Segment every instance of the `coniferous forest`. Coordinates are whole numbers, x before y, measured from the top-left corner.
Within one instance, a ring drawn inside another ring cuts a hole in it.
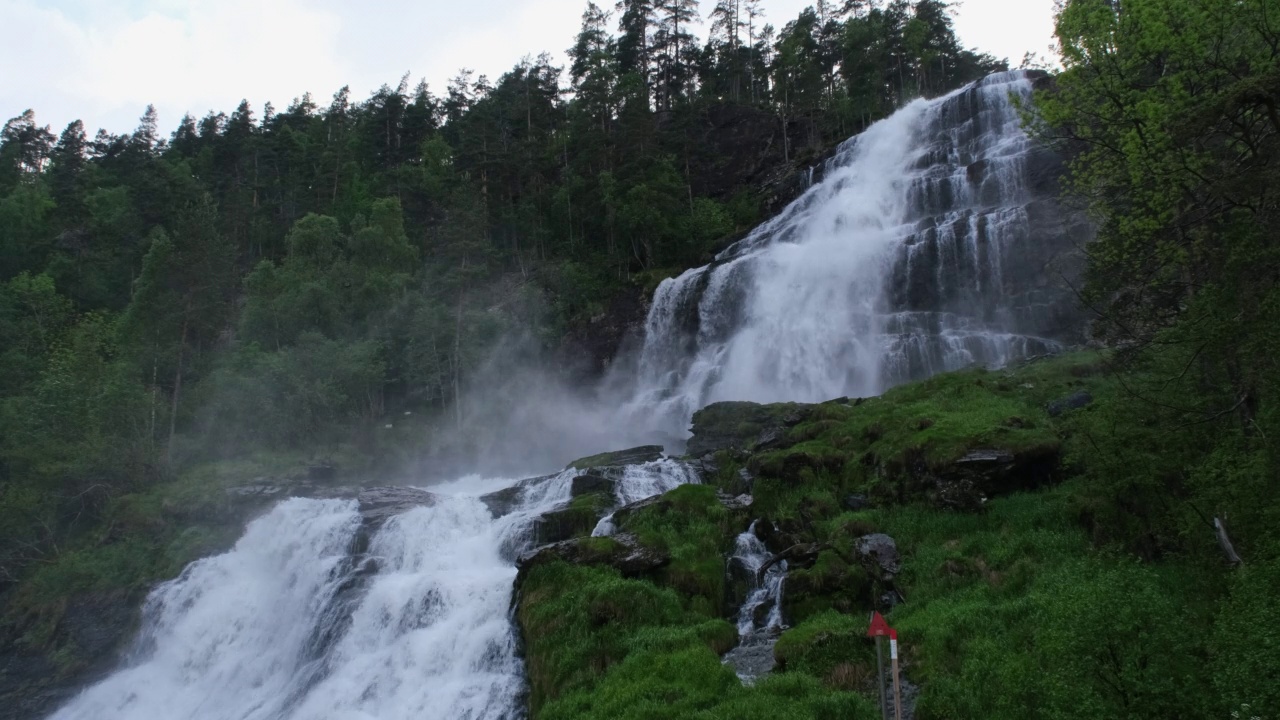
[[[703,17],[695,0],[623,0],[615,7],[589,2],[569,48],[566,67],[532,56],[495,79],[463,69],[443,89],[394,78],[367,98],[321,88],[276,107],[264,97],[162,129],[149,106],[129,134],[41,126],[38,107],[4,123],[0,154],[0,646],[32,672],[0,687],[17,698],[102,668],[104,647],[85,648],[75,616],[139,603],[153,584],[238,538],[244,512],[226,492],[227,477],[304,475],[322,482],[336,468],[398,473],[420,461],[416,444],[464,425],[460,400],[504,338],[594,378],[619,342],[589,338],[630,303],[642,308],[660,281],[708,261],[799,193],[800,176],[844,141],[918,97],[934,98],[1009,66],[957,40],[947,0],[820,0],[793,19],[765,17],[760,0],[718,0]],[[698,562],[735,534],[714,498],[693,488],[635,521],[638,535],[670,550],[672,566],[631,603],[622,578],[564,562],[531,572],[522,592],[546,604],[521,607],[534,717],[622,716],[665,692],[678,717],[863,717],[871,684],[863,664],[832,654],[865,633],[865,611],[839,598],[876,585],[848,562],[852,533],[891,532],[908,557],[901,627],[913,631],[920,718],[1280,718],[1280,368],[1280,251],[1275,240],[1280,126],[1280,0],[1062,0],[1057,7],[1058,61],[1022,112],[1027,132],[1065,157],[1062,197],[1096,226],[1076,298],[1090,318],[1086,351],[1008,371],[968,371],[896,389],[868,410],[818,409],[791,430],[791,445],[718,458],[717,479],[795,477],[786,490],[755,492],[813,557],[787,580],[795,626],[777,644],[783,672],[757,689],[712,690],[706,646],[722,651],[723,580],[702,582]],[[903,477],[1005,437],[1055,461],[1054,486],[991,501],[987,514],[927,510]],[[857,483],[897,483],[894,498],[866,511],[840,505]],[[1086,386],[1089,409],[1046,415],[1045,404]],[[559,629],[552,620],[578,614],[589,633]],[[558,587],[595,597],[589,612]],[[934,434],[920,445],[897,426]]]
[[[744,118],[748,133],[737,150],[798,167],[910,98],[958,87],[998,67],[996,61],[959,48],[945,3],[823,4],[775,30],[755,2],[720,2],[701,40],[695,2],[631,2],[614,12],[589,3],[565,69],[541,55],[492,80],[464,70],[441,92],[404,78],[361,101],[344,88],[325,101],[306,94],[282,109],[243,102],[234,111],[187,118],[166,134],[149,108],[130,135],[90,134],[78,120],[56,134],[30,111],[5,123],[0,158],[4,376],[4,582],[13,582],[75,525],[86,526],[113,496],[162,480],[187,461],[350,439],[405,410],[448,417],[455,394],[498,335],[518,325],[553,343],[575,323],[599,313],[621,285],[644,283],[709,259],[710,252],[763,219],[763,189],[732,173],[704,140],[724,117]]]

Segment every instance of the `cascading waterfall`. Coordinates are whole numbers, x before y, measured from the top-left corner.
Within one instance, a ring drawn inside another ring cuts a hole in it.
[[[1021,130],[1013,97],[1027,97],[1032,86],[1025,73],[1002,73],[936,101],[917,101],[842,146],[833,160],[809,177],[806,194],[708,265],[663,283],[653,300],[633,397],[624,413],[640,431],[683,434],[692,413],[707,403],[725,399],[819,401],[843,395],[874,395],[892,384],[973,363],[998,364],[1068,342],[1078,322],[1044,267],[1080,240],[1081,226],[1052,201],[1056,159],[1033,147]],[[54,714],[55,720],[312,720],[521,717],[524,684],[510,608],[515,554],[533,544],[535,520],[569,501],[574,471],[521,482],[515,509],[495,515],[480,497],[514,483],[470,477],[430,488],[435,500],[369,527],[355,501],[290,499],[251,524],[233,551],[197,562],[149,595],[140,637],[122,667]],[[779,563],[755,580],[739,617],[740,645],[727,659],[747,681],[772,667],[772,639],[781,625],[780,602],[785,568]],[[630,503],[697,479],[687,465],[665,460],[615,471],[617,502]],[[734,560],[755,578],[768,556],[752,528],[739,537]],[[612,531],[607,518],[595,532]]]
[[[634,408],[661,429],[684,428],[693,411],[713,401],[732,400],[817,402],[839,396],[872,396],[895,384],[972,364],[999,365],[1024,356],[1053,351],[1077,329],[1067,289],[1047,281],[1046,263],[1057,260],[1078,242],[1082,228],[1063,216],[1054,199],[1053,172],[1059,161],[1023,133],[1015,99],[1029,97],[1033,84],[1025,72],[997,74],[936,101],[918,100],[844,144],[823,171],[824,177],[781,213],[720,254],[714,262],[661,284],[648,317]]]
[[[479,496],[513,485],[512,481],[470,477],[430,488],[435,502],[391,517],[369,538],[367,551],[359,552],[362,519],[355,501],[289,499],[249,525],[244,536],[230,552],[193,563],[180,577],[157,588],[147,600],[141,637],[122,669],[85,691],[53,716],[54,720],[232,720],[497,719],[522,717],[523,669],[517,653],[518,638],[509,613],[515,569],[509,548],[529,547],[535,518],[568,502],[575,470],[523,483],[516,509],[496,519]],[[697,477],[684,464],[661,459],[619,472],[618,497],[630,500],[665,491]]]
[[[757,521],[753,521],[748,529],[736,537],[734,553],[730,560],[731,571],[746,578],[748,591],[737,617],[739,644],[725,656],[724,662],[733,667],[741,680],[749,682],[769,672],[774,666],[773,647],[782,628],[782,615],[781,604],[786,572],[786,560],[771,564],[762,575],[761,570],[772,556],[756,534]]]
[[[615,500],[618,506],[623,506],[662,494],[680,485],[700,482],[697,472],[687,465],[676,460],[666,459],[642,464],[625,466],[617,472],[620,476],[614,487]],[[592,533],[593,537],[609,536],[614,533],[613,513],[609,513],[599,521]]]

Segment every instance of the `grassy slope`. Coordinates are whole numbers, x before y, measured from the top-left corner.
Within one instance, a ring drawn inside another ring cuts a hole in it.
[[[743,688],[716,661],[724,639],[709,631],[705,587],[672,580],[684,571],[670,569],[647,579],[621,580],[609,568],[557,568],[528,584],[519,610],[531,668],[557,666],[557,674],[535,679],[534,717],[874,717],[874,657],[865,634],[867,612],[890,585],[849,560],[857,536],[882,531],[895,537],[905,562],[895,584],[907,599],[887,616],[901,630],[905,672],[922,687],[918,718],[1223,718],[1243,701],[1262,717],[1273,718],[1280,604],[1262,599],[1266,583],[1280,578],[1273,563],[1232,573],[1219,563],[1211,534],[1188,534],[1180,548],[1160,539],[1152,513],[1125,510],[1161,504],[1144,493],[1191,449],[1176,446],[1155,422],[1134,422],[1134,405],[1100,354],[1077,354],[1002,371],[969,371],[944,375],[859,402],[728,410],[699,418],[706,433],[757,435],[772,424],[792,426],[762,448],[720,452],[714,485],[740,492],[740,468],[756,473],[754,517],[768,517],[779,530],[773,544],[826,543],[810,567],[791,570],[786,589],[790,623],[775,652],[782,670],[755,688]],[[710,578],[732,539],[750,520],[713,511],[710,488],[683,488],[675,493],[682,512],[646,511],[622,523],[647,543],[662,544],[677,557],[698,558],[696,576]],[[974,449],[999,449],[1015,456],[1014,470],[989,486],[994,498],[971,511],[949,510],[935,487],[956,474],[955,461]],[[627,619],[597,614],[589,587],[597,582],[613,588]],[[1084,389],[1095,401],[1051,418],[1046,406]],[[1170,528],[1188,511],[1172,496],[1160,516]],[[847,511],[841,500],[852,493],[871,497],[874,509]],[[1257,643],[1234,642],[1229,654],[1223,642],[1233,632],[1252,632]],[[640,599],[664,597],[661,613]],[[609,647],[593,655],[572,648]]]

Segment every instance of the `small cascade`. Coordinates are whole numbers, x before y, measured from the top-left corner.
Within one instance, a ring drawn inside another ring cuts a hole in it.
[[[772,564],[762,574],[761,569],[772,556],[755,533],[758,520],[736,538],[734,555],[730,558],[730,572],[734,577],[746,579],[748,592],[736,618],[740,644],[724,656],[724,662],[733,667],[741,680],[749,683],[771,671],[774,665],[773,649],[779,633],[783,629],[781,607],[783,589],[786,573],[786,560]]]
[[[696,484],[700,482],[699,474],[687,464],[668,458],[646,463],[626,466],[613,472],[616,477],[614,492],[617,505],[620,507],[665,493],[683,484]],[[592,537],[605,537],[613,534],[616,530],[613,520],[614,514],[610,513],[599,521],[592,533]]]

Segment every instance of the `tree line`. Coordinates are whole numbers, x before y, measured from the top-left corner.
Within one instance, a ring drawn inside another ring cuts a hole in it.
[[[517,326],[551,342],[574,323],[598,313],[612,293],[639,273],[659,273],[704,262],[715,247],[761,220],[760,197],[741,177],[711,187],[717,161],[698,140],[715,110],[732,106],[763,120],[768,133],[750,141],[781,146],[785,161],[827,147],[917,95],[942,93],[1002,65],[960,47],[944,0],[818,3],[778,29],[766,22],[759,0],[720,0],[711,11],[706,41],[694,34],[704,23],[693,0],[627,0],[608,10],[589,2],[563,69],[545,55],[524,60],[495,80],[462,70],[440,94],[406,76],[358,101],[343,87],[324,105],[308,93],[279,109],[269,103],[183,119],[165,136],[149,106],[133,133],[88,132],[79,120],[56,134],[28,111],[4,124],[0,144],[0,500],[7,573],[52,553],[69,528],[85,526],[113,496],[168,477],[184,463],[265,448],[367,440],[386,415],[411,411],[450,419],[466,377],[498,334]]]

